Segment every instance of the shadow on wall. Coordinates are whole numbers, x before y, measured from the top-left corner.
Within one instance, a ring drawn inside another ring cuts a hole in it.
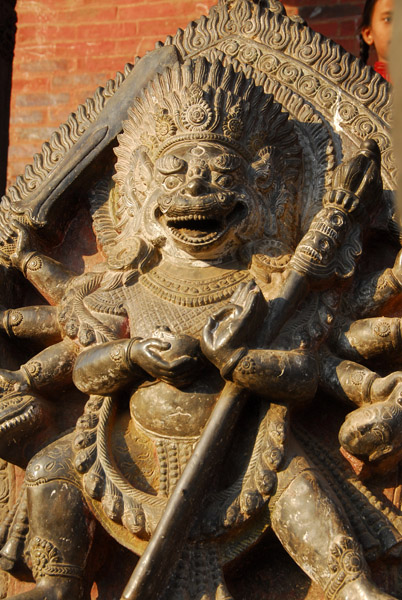
[[[16,25],[16,17],[15,8],[16,0],[1,0],[0,15],[0,195],[4,194],[6,183],[6,177],[7,157],[9,138],[9,126],[10,104],[12,69],[12,64],[15,41]]]

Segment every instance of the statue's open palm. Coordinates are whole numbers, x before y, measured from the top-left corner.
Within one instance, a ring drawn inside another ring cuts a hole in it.
[[[209,318],[204,328],[201,344],[202,351],[207,358],[219,368],[226,363],[234,351],[249,341],[254,334],[258,326],[263,321],[266,304],[262,294],[256,282],[252,281],[246,284],[240,284],[227,305],[218,310],[213,316]]]

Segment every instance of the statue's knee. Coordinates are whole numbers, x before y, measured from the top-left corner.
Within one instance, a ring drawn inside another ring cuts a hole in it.
[[[323,507],[331,503],[330,496],[330,491],[325,489],[321,480],[313,470],[306,470],[296,475],[293,479],[282,493],[275,503],[275,509],[272,516],[282,519],[287,515],[293,520],[297,518],[297,515],[303,515],[303,520],[313,518],[317,514],[320,504]]]
[[[71,442],[67,439],[63,439],[56,442],[35,455],[28,464],[26,471],[25,478],[28,485],[37,485],[56,480],[62,480],[77,484],[77,475],[73,469],[71,460],[72,454]]]
[[[321,493],[321,487],[319,479],[313,471],[307,470],[298,475],[291,483],[286,491],[294,497],[296,503],[305,504],[303,503],[308,502],[311,497]]]
[[[29,463],[27,467],[26,472],[25,478],[27,483],[33,485],[37,485],[51,481],[56,478],[56,471],[54,463],[51,458],[46,454],[42,454],[34,457]]]

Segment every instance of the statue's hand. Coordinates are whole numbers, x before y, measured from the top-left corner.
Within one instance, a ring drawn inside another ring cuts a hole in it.
[[[23,224],[18,221],[14,220],[12,226],[17,239],[15,249],[10,258],[13,266],[21,270],[22,270],[25,263],[30,254],[34,251],[38,244],[34,242],[32,235]]]
[[[370,402],[372,403],[381,402],[387,400],[394,390],[396,386],[402,383],[402,371],[396,371],[384,377],[379,377],[373,381],[370,391]]]
[[[375,401],[369,405],[364,405],[348,414],[339,432],[339,440],[342,446],[351,454],[370,461],[377,461],[385,457],[393,461],[397,464],[400,460],[402,444],[402,413],[401,409],[402,387],[401,383],[402,373],[394,374],[399,376],[399,382],[395,383],[396,379],[391,377],[380,378],[376,380],[379,386],[380,395],[388,395],[387,400]],[[392,466],[388,463],[388,467]]]
[[[155,378],[166,382],[177,387],[184,387],[193,381],[196,374],[203,365],[201,359],[198,341],[186,335],[173,335],[169,330],[161,329],[156,332],[154,337],[134,342],[131,348],[130,358],[134,362],[150,375]]]
[[[230,302],[215,313],[215,315],[209,318],[204,328],[201,343],[201,348],[205,356],[221,370],[229,360],[235,351],[241,347],[252,335],[259,324],[263,322],[266,303],[258,286],[253,281],[246,284],[241,284],[233,295]]]

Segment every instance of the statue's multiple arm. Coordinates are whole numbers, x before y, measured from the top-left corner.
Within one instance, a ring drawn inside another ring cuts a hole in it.
[[[359,362],[372,360],[385,362],[391,360],[397,362],[401,355],[402,347],[402,323],[400,318],[396,317],[392,318],[388,317],[374,317],[353,321],[345,318],[340,325],[332,332],[329,340],[329,344],[332,350],[341,357]]]
[[[73,375],[73,380],[77,388],[85,393],[92,394],[109,394],[123,388],[129,383],[136,381],[143,381],[146,375],[136,364],[131,358],[132,348],[136,341],[135,339],[124,339],[103,344],[96,346],[82,352],[77,359]]]
[[[320,386],[323,390],[342,401],[350,402],[357,406],[383,401],[387,399],[398,384],[402,382],[402,371],[397,371],[393,372],[383,377],[379,374],[367,367],[356,362],[333,355],[332,353],[323,351],[321,355],[319,379]]]
[[[77,359],[73,374],[73,380],[77,388],[88,394],[109,394],[122,389],[129,384],[138,384],[147,379],[160,379],[178,387],[184,386],[192,381],[203,366],[200,355],[197,341],[187,336],[173,336],[167,333],[167,336],[155,337],[147,339],[135,338],[120,340],[98,345],[80,353]]]
[[[318,378],[316,358],[313,353],[302,351],[287,351],[263,349],[249,349],[236,366],[231,375],[232,381],[238,385],[275,401],[288,403],[292,406],[313,398],[317,388]]]
[[[28,232],[19,222],[15,224],[18,237],[15,252],[11,258],[14,267],[18,268],[23,274],[50,304],[57,304],[62,298],[68,285],[76,275],[76,274],[57,261],[49,257],[39,250],[33,250],[37,245],[32,239]]]
[[[235,383],[240,386],[276,401],[296,405],[313,397],[317,389],[318,377],[315,354],[309,351],[299,350],[288,351],[255,347],[254,339],[258,339],[258,331],[264,321],[263,316],[266,306],[261,293],[255,283],[251,282],[238,290],[233,296],[230,304],[223,308],[208,320],[203,332],[201,347],[206,358],[219,369],[222,377]]]
[[[62,340],[62,334],[58,317],[58,311],[56,306],[40,305],[38,306],[31,306],[5,310],[0,312],[0,330],[4,332],[10,339],[20,339],[38,342],[44,346],[49,346]]]
[[[355,317],[359,316],[360,318],[377,316],[384,307],[391,304],[399,298],[402,292],[402,250],[398,254],[393,267],[384,269],[368,275],[357,280],[351,290],[345,296],[344,300],[348,307],[348,313]]]
[[[13,393],[23,391],[28,389],[52,393],[62,388],[71,384],[73,368],[79,348],[73,341],[66,339],[47,348],[22,365],[17,371],[0,370],[0,393]]]

